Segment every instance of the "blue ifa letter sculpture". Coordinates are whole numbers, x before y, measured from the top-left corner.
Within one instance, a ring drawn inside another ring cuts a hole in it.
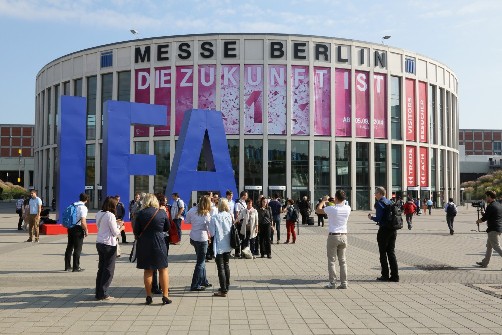
[[[104,182],[102,195],[120,195],[122,202],[129,204],[130,175],[156,175],[156,157],[152,155],[136,155],[130,154],[130,139],[131,125],[135,124],[148,125],[167,125],[166,106],[114,101],[106,101],[103,112],[103,178]],[[60,105],[58,135],[59,160],[58,165],[57,195],[58,217],[68,205],[77,200],[79,195],[85,188],[86,154],[86,98],[62,96]],[[129,216],[126,210],[125,220]]]
[[[165,194],[168,198],[176,191],[185,202],[190,199],[192,191],[219,191],[222,197],[228,189],[236,195],[237,191],[224,128],[221,112],[212,110],[191,110],[185,112],[182,126]],[[201,148],[209,171],[197,171]]]

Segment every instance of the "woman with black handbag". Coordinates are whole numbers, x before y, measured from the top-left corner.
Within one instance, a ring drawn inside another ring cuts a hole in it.
[[[146,305],[152,304],[152,283],[154,270],[159,270],[159,281],[163,291],[162,304],[169,304],[172,302],[168,297],[169,288],[168,265],[167,249],[166,245],[164,232],[168,231],[169,225],[169,221],[165,210],[159,210],[159,202],[154,194],[148,194],[144,197],[142,209],[138,214],[136,218],[136,223],[134,227],[134,233],[137,238],[136,244],[137,268],[144,270],[144,283],[146,294]]]

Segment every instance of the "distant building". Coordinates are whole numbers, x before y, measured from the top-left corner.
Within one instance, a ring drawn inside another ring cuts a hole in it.
[[[459,129],[459,145],[460,167],[460,181],[463,182],[474,180],[481,176],[489,173],[492,171],[502,169],[502,130],[478,129]]]
[[[34,171],[33,144],[34,146],[34,125],[12,124],[4,124],[0,126],[0,180],[28,188],[33,185]]]

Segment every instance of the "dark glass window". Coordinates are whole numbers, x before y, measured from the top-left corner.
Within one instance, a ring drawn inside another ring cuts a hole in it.
[[[383,143],[375,143],[375,158],[374,156],[375,164],[375,186],[382,186],[386,188],[387,184],[387,145]]]
[[[113,52],[111,51],[104,51],[106,52],[101,52],[101,63],[100,61],[101,68],[112,67],[113,65]]]
[[[450,147],[451,145],[451,118],[451,106],[450,99],[451,95],[447,90],[446,92],[446,97],[445,101],[446,101],[445,105],[446,113],[445,136],[446,134],[446,146]]]
[[[93,186],[95,183],[95,145],[93,144],[88,144],[86,147],[86,185],[89,186]]]
[[[245,186],[263,186],[263,140],[244,140],[244,182]]]
[[[154,154],[156,157],[156,174],[154,177],[154,193],[164,193],[167,185],[167,181],[169,176],[170,170],[170,145],[169,141],[164,140],[160,141],[154,141]]]
[[[129,71],[125,71],[121,72],[118,72],[118,92],[117,97],[118,101],[130,101],[130,97],[131,85],[130,86],[131,80],[131,72]]]
[[[436,174],[437,164],[436,151],[435,149],[431,149],[430,152],[431,172],[431,177],[430,175],[431,181],[431,191],[436,191],[437,189],[437,185]]]
[[[96,134],[95,130],[96,126],[96,110],[97,88],[97,76],[92,76],[87,78],[87,139],[91,140],[96,138]]]
[[[100,138],[102,138],[103,116],[106,111],[105,110],[105,102],[111,100],[112,100],[113,84],[113,76],[112,72],[107,74],[103,74],[101,80],[102,78],[101,89],[101,104],[102,108],[101,119],[101,131]]]
[[[315,201],[320,198],[326,195],[330,194],[330,172],[331,168],[330,159],[330,142],[326,141],[315,141],[314,144],[314,199]]]
[[[228,141],[227,139],[229,154],[230,152],[230,157],[234,174],[235,181],[237,189],[237,190],[241,189],[239,187],[239,151],[240,153],[239,146],[239,140],[235,139],[229,139]]]
[[[291,141],[291,174],[292,198],[297,199],[306,196],[309,198],[311,198],[308,193],[309,185],[309,142],[302,140],[300,141]]]
[[[400,140],[402,139],[401,128],[401,78],[399,77],[391,76],[391,135],[392,139]]]
[[[335,149],[336,161],[336,185],[337,189],[343,189],[346,193],[348,201],[350,199],[351,187],[351,142],[338,142],[337,140]]]
[[[76,96],[80,96],[80,98],[83,94],[83,87],[82,78],[79,78],[74,80],[74,91],[73,95]]]
[[[443,139],[444,133],[443,135],[444,123],[444,111],[443,107],[444,97],[444,89],[440,88],[439,89],[439,131],[438,144],[441,145],[443,144]]]
[[[45,144],[50,144],[50,131],[53,125],[53,121],[52,104],[52,94],[51,88],[47,88],[47,105],[48,123],[46,133]]]
[[[54,88],[54,93],[55,97],[54,104],[55,115],[54,120],[54,137],[53,143],[55,143],[57,142],[58,122],[58,114],[60,95],[60,86],[58,85],[57,84]]]
[[[369,184],[369,143],[360,142],[356,144],[356,208],[359,210],[368,210],[369,208],[370,189]]]
[[[134,179],[134,192],[143,192],[148,193],[149,191],[149,181],[148,183],[149,176],[136,176],[135,174]],[[148,147],[149,143],[146,141],[142,141],[140,142],[134,142],[135,155],[136,154],[149,154],[149,150]]]
[[[286,140],[268,140],[268,182],[269,186],[286,186]]]
[[[392,193],[402,191],[402,175],[403,167],[402,156],[401,145],[392,145],[391,153],[392,157]]]
[[[71,96],[70,89],[70,82],[68,81],[63,83],[63,95],[69,96],[70,94]]]
[[[436,105],[437,89],[435,85],[430,85],[429,88],[429,100],[430,104],[429,113],[430,113],[429,120],[430,132],[429,130],[430,136],[430,140],[431,140],[433,144],[437,144],[436,125],[436,114],[437,116]]]

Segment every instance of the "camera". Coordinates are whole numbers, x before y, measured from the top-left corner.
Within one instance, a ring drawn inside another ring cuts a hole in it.
[[[471,206],[474,207],[479,208],[483,207],[481,205],[481,201],[472,201]]]

